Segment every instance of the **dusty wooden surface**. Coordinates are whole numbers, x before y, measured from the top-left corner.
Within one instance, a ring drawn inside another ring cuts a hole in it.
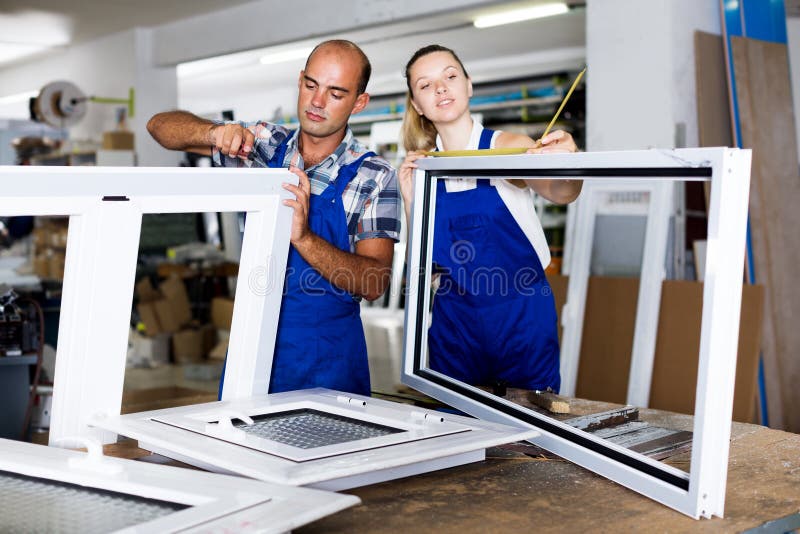
[[[362,504],[323,519],[295,531],[308,534],[322,532],[435,532],[451,533],[536,531],[541,532],[588,531],[739,532],[800,511],[800,435],[782,432],[755,425],[734,422],[732,426],[725,517],[696,521],[597,475],[539,449],[540,455],[532,454],[528,444],[489,449],[486,461],[347,491],[362,498]],[[682,430],[692,430],[692,416],[641,408],[639,417],[653,425]],[[151,453],[137,447],[134,440],[121,439],[119,443],[103,447],[106,454],[126,458],[140,458]],[[573,417],[620,406],[573,399]],[[669,457],[667,463],[685,471],[689,468],[690,452]],[[171,465],[186,465],[170,461]]]
[[[439,533],[508,532],[620,531],[625,532],[739,532],[800,511],[800,435],[777,431],[754,425],[735,423],[733,428],[729,464],[725,517],[696,521],[610,481],[548,453],[535,458],[517,451],[518,447],[488,449],[486,461],[346,491],[362,498],[362,504],[323,519],[295,531],[304,534],[339,532],[435,532]],[[140,458],[151,453],[137,447],[135,441],[124,439],[117,444],[104,446],[105,454],[127,458]],[[687,468],[689,457],[670,457],[670,464]]]
[[[800,436],[737,422],[734,427],[730,456],[725,518],[696,521],[638,494],[561,459],[535,458],[501,449],[489,449],[486,461],[478,463],[347,491],[362,498],[362,504],[298,529],[297,533],[336,532],[450,532],[461,534],[475,532],[550,532],[579,531],[737,532],[800,511]]]

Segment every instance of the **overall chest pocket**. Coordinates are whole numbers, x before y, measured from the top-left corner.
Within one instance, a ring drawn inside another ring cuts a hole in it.
[[[451,259],[455,264],[475,268],[484,266],[490,267],[496,264],[497,251],[496,246],[491,238],[492,232],[491,218],[487,214],[479,213],[473,213],[453,217],[449,223],[449,229],[451,241],[448,253]]]

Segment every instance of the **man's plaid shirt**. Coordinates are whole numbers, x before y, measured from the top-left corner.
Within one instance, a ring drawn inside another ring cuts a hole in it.
[[[342,195],[343,205],[347,219],[350,239],[350,252],[354,251],[355,243],[363,239],[384,238],[399,240],[401,209],[396,172],[386,160],[376,155],[363,161],[357,174],[345,189]],[[290,135],[282,167],[288,167],[297,151],[297,132],[278,125],[262,121],[238,123],[252,131],[256,137],[255,156],[252,160],[226,157],[215,148],[212,149],[212,161],[215,166],[235,167],[266,167],[279,145]],[[321,162],[305,170],[310,180],[312,194],[320,194],[336,177],[340,167],[351,163],[367,152],[367,148],[355,138],[348,126],[344,139],[332,154]],[[302,156],[299,156],[298,167],[304,168]]]

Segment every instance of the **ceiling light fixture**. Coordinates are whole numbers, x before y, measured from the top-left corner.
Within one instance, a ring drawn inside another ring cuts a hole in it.
[[[487,28],[512,23],[541,18],[567,13],[569,9],[566,3],[562,2],[555,2],[553,3],[542,4],[526,8],[511,10],[499,13],[477,17],[474,22],[475,28]]]
[[[299,59],[305,59],[312,51],[314,47],[305,47],[303,48],[292,49],[266,54],[260,58],[260,63],[265,65],[286,62]]]

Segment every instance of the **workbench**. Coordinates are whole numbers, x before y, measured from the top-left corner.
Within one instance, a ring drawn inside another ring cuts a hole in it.
[[[533,529],[540,532],[586,531],[737,532],[800,512],[800,436],[751,424],[733,423],[730,453],[725,518],[696,521],[597,475],[532,446],[518,445],[488,449],[485,461],[347,491],[362,498],[363,504],[320,520],[296,531],[300,533],[363,532],[521,532]],[[106,447],[106,454],[139,459],[150,453],[136,447],[136,442],[127,439]],[[665,421],[680,426],[691,420],[689,416],[659,412]],[[670,458],[672,466],[689,461],[689,452]]]
[[[734,423],[730,453],[725,518],[696,521],[577,466],[545,453],[537,457],[503,448],[488,449],[486,461],[400,480],[356,489],[349,492],[360,497],[364,504],[323,519],[296,531],[300,533],[337,532],[522,532],[535,530],[539,532],[592,532],[606,530],[626,532],[656,531],[663,532],[730,532],[746,530],[800,511],[800,436],[750,424]],[[670,463],[677,464],[681,459],[673,457]]]

